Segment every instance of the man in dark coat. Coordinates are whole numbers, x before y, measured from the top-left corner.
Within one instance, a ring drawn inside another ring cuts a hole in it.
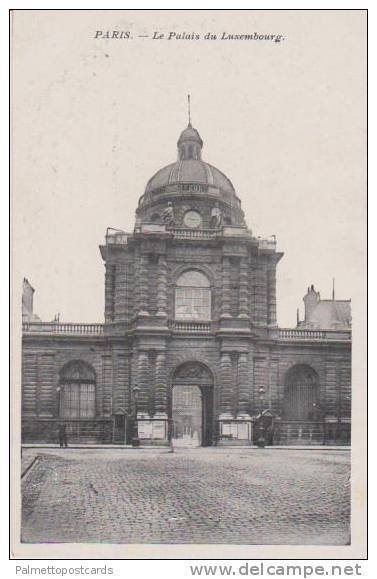
[[[68,447],[67,436],[66,430],[66,426],[64,423],[60,423],[59,426],[59,441],[60,447]]]

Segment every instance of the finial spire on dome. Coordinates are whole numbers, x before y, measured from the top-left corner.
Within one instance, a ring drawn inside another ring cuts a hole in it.
[[[201,150],[203,146],[203,142],[197,130],[192,127],[191,120],[191,96],[190,94],[187,95],[188,111],[188,126],[182,132],[178,140],[178,156],[179,160],[201,160]]]
[[[189,127],[193,126],[191,124],[191,118],[190,101],[190,94],[187,95],[188,101],[188,127]]]

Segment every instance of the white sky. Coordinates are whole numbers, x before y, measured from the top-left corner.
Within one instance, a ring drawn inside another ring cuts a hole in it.
[[[336,298],[353,300],[353,317],[364,307],[361,281],[365,274],[365,39],[365,16],[359,12],[306,11],[221,13],[217,12],[30,12],[16,13],[14,25],[13,74],[13,201],[14,268],[20,284],[25,275],[36,289],[35,312],[48,321],[59,311],[64,321],[103,322],[104,298],[104,268],[98,249],[108,226],[132,231],[136,204],[153,172],[176,159],[176,140],[187,123],[186,94],[192,94],[192,120],[204,141],[203,158],[228,175],[240,197],[247,221],[257,236],[277,235],[278,249],[286,254],[278,265],[278,320],[281,327],[295,325],[296,311],[308,286],[313,282],[323,297],[331,297],[332,276],[336,278]],[[286,38],[281,44],[250,41],[156,41],[136,38],[137,34],[153,34],[154,30],[183,32],[282,33]],[[133,40],[94,40],[95,30],[132,30]]]

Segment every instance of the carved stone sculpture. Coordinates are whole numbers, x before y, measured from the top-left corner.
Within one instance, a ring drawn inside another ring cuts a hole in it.
[[[162,215],[164,223],[168,226],[174,226],[175,222],[174,213],[172,202],[168,202],[167,206],[164,210]]]
[[[216,202],[211,212],[211,218],[210,222],[212,227],[216,229],[220,228],[222,225],[223,219],[222,212],[220,208],[218,203]]]

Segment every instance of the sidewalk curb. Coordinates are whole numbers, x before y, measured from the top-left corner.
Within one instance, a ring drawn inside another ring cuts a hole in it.
[[[224,446],[202,447],[189,447],[179,446],[174,448],[174,451],[186,451],[201,450],[224,451],[241,451],[256,450],[260,451],[267,450],[273,450],[318,451],[350,451],[352,446],[268,446],[261,448],[257,446]],[[169,451],[169,447],[165,446],[144,446],[134,447],[126,445],[73,445],[63,448],[53,445],[42,445],[24,444],[20,446],[24,449],[42,449],[59,451],[80,450],[110,450],[133,451]],[[27,467],[25,473],[31,467]]]
[[[36,455],[33,459],[22,472],[21,475],[21,480],[28,474],[31,469],[36,463],[39,459],[40,458],[39,455]]]

